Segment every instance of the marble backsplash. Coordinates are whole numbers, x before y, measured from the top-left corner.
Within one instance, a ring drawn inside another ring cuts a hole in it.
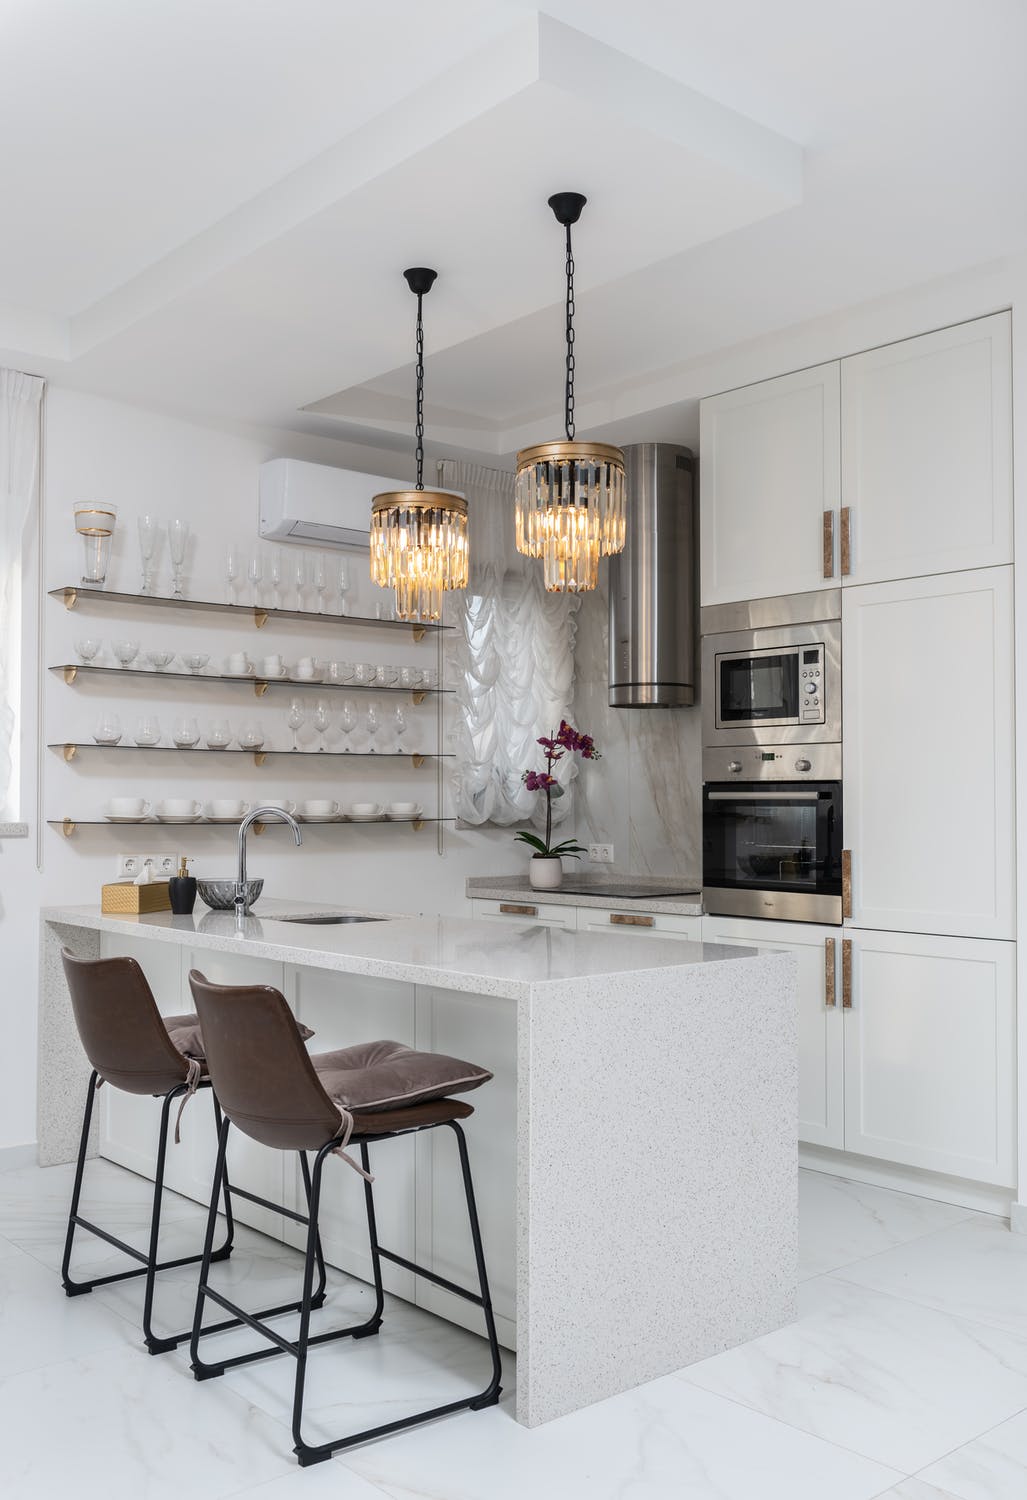
[[[599,761],[582,763],[576,785],[575,832],[581,843],[597,842],[614,844],[614,865],[597,867],[607,873],[701,876],[701,709],[612,709],[608,703],[608,596],[604,568],[599,590],[584,597],[577,618],[573,723],[594,737],[603,755]]]

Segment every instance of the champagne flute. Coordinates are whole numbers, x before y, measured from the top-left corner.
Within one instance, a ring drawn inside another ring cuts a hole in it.
[[[358,719],[356,708],[352,699],[345,699],[342,704],[340,716],[340,726],[344,735],[343,750],[347,753],[351,751],[351,737],[357,725]]]
[[[182,589],[182,573],[190,530],[188,522],[179,518],[175,518],[168,522],[168,538],[173,574],[173,588],[172,597],[176,599],[185,598]]]
[[[251,585],[252,595],[251,602],[254,607],[258,607],[260,603],[260,586],[263,579],[264,565],[263,558],[259,549],[255,549],[251,555],[248,566],[247,573]]]
[[[237,603],[237,583],[240,573],[240,559],[239,548],[234,544],[230,544],[225,554],[226,602],[231,605]]]
[[[327,704],[322,700],[318,700],[314,711],[313,720],[314,726],[320,735],[320,742],[318,748],[319,752],[325,752],[325,735],[330,723],[329,710]]]
[[[307,577],[306,558],[304,553],[298,551],[293,562],[293,575],[296,591],[298,612],[304,610],[304,592],[307,585]]]
[[[347,615],[349,611],[346,596],[350,589],[350,577],[347,565],[345,560],[340,560],[337,579],[337,588],[339,596],[339,614],[343,616]]]
[[[366,714],[366,727],[370,753],[376,753],[375,739],[381,727],[380,717],[376,704],[372,703],[368,708]]]
[[[142,581],[141,594],[148,596],[153,593],[152,576],[152,565],[158,537],[158,521],[151,513],[138,517],[138,532],[142,571]]]
[[[396,745],[396,754],[402,753],[401,741],[409,726],[406,714],[401,705],[397,705],[392,716]]]
[[[321,551],[315,556],[313,571],[313,581],[318,597],[317,612],[323,614],[325,607],[325,596],[329,587],[329,569],[327,556]]]
[[[276,608],[284,608],[285,565],[281,547],[276,547],[272,550],[270,568],[270,579],[272,590],[272,602]]]
[[[298,741],[298,734],[306,722],[307,715],[302,700],[295,698],[291,701],[287,719],[288,727],[292,730],[293,736],[292,750],[297,752],[300,748]]]

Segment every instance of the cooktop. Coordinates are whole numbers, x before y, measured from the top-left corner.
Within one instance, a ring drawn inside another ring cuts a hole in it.
[[[688,888],[678,889],[627,884],[620,886],[606,885],[598,886],[594,884],[576,886],[564,884],[559,888],[563,894],[603,897],[611,897],[617,899],[643,899],[660,900],[683,896],[700,895],[700,888]]]

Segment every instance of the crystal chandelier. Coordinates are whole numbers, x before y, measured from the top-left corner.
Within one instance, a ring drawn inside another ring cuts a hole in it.
[[[565,438],[533,446],[518,453],[516,492],[516,545],[519,552],[543,560],[545,588],[552,592],[580,592],[597,587],[599,558],[623,550],[625,543],[625,474],[623,452],[611,444],[574,441],[574,267],[571,230],[587,200],[579,193],[558,193],[547,201],[566,233],[566,277]]]
[[[375,584],[395,589],[397,618],[439,621],[442,610],[442,592],[466,587],[468,580],[467,503],[460,495],[423,488],[424,449],[423,388],[424,384],[422,302],[438,275],[428,268],[411,268],[402,273],[417,299],[416,342],[416,489],[379,494],[373,498],[370,532],[370,573]]]

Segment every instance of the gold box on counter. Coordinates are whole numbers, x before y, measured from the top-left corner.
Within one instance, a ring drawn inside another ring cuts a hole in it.
[[[101,910],[105,914],[147,914],[171,910],[168,881],[160,881],[145,885],[119,882],[103,884]]]

